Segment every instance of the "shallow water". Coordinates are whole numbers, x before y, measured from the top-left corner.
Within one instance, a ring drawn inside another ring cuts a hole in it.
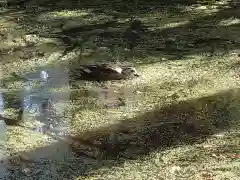
[[[32,134],[37,133],[50,135],[50,137],[56,140],[60,137],[68,134],[69,127],[64,118],[63,115],[65,108],[70,103],[70,92],[68,82],[68,73],[64,71],[64,69],[60,67],[53,67],[45,69],[39,69],[39,70],[25,75],[25,78],[29,80],[25,82],[25,86],[23,92],[0,92],[0,114],[4,117],[10,118],[10,120],[5,119],[0,121],[0,157],[1,161],[0,168],[0,179],[11,179],[17,176],[29,177],[29,172],[25,172],[26,167],[22,167],[22,163],[20,159],[19,166],[15,167],[11,163],[8,150],[6,149],[9,145],[6,141],[7,132],[12,126],[10,125],[19,125],[19,122],[26,127],[21,131],[27,130]],[[45,148],[40,148],[28,153],[27,158],[31,161],[38,161],[38,163],[31,163],[31,167],[26,169],[31,169],[31,172],[43,171],[46,173],[39,173],[46,175],[47,170],[49,175],[53,175],[56,167],[50,162],[53,160],[64,161],[65,156],[68,154],[69,150],[68,144],[63,142],[53,141],[53,145]],[[49,161],[48,165],[39,163],[41,159],[45,159]],[[54,92],[58,88],[64,88],[64,91]],[[15,113],[8,113],[9,109]],[[39,84],[34,87],[34,83]],[[13,128],[12,132],[16,132]],[[7,138],[11,139],[11,135]],[[48,166],[51,166],[50,171]]]
[[[39,121],[44,124],[44,125],[35,129],[37,131],[45,133],[47,132],[53,134],[57,136],[59,135],[63,135],[62,132],[66,132],[67,128],[66,127],[68,126],[63,124],[64,119],[60,116],[64,111],[64,107],[69,103],[70,99],[70,94],[68,82],[68,75],[66,71],[60,67],[56,67],[37,71],[26,75],[25,78],[30,79],[26,84],[25,90],[22,94],[24,100],[23,105],[24,109],[23,114],[23,118],[25,121],[31,117],[35,117]],[[32,87],[32,81],[38,81],[38,87]],[[65,88],[64,92],[53,92],[58,88]]]

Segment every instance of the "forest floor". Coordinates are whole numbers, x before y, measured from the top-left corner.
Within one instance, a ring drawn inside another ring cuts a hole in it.
[[[70,128],[71,134],[96,144],[88,147],[81,141],[70,150],[68,144],[63,140],[55,141],[46,139],[46,135],[34,132],[22,127],[7,127],[3,133],[7,138],[4,145],[10,157],[3,157],[8,160],[5,179],[12,179],[14,175],[21,179],[30,179],[35,177],[47,179],[159,179],[234,180],[240,176],[240,133],[239,129],[240,107],[240,7],[231,7],[227,1],[220,1],[210,6],[191,4],[164,4],[152,3],[138,5],[138,10],[131,9],[129,4],[125,6],[118,1],[84,1],[67,4],[63,1],[46,1],[37,6],[31,1],[27,4],[27,8],[1,8],[0,13],[0,47],[2,91],[6,94],[13,94],[24,90],[25,84],[21,77],[31,72],[42,70],[72,72],[81,63],[116,62],[136,66],[141,76],[134,79],[115,81],[110,81],[103,83],[79,81],[73,76],[62,76],[61,86],[52,90],[59,93],[69,93],[69,100],[59,101],[55,106],[64,107],[64,112],[58,118],[64,117]],[[134,18],[140,20],[144,30],[135,29],[137,36],[126,37],[125,32],[129,29],[131,21],[128,15],[134,13]],[[127,44],[130,40],[134,45],[133,53],[126,50]],[[105,149],[96,149],[97,144],[104,144]],[[79,151],[92,155],[97,158],[86,157]],[[61,154],[56,159],[51,158],[57,154]],[[11,107],[5,110],[11,112]]]

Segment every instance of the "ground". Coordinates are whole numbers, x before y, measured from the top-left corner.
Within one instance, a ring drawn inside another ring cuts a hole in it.
[[[228,1],[217,1],[210,5],[198,4],[194,1],[184,1],[180,3],[176,1],[157,3],[153,1],[136,3],[137,9],[118,1],[86,1],[76,2],[46,1],[37,4],[33,1],[26,1],[27,8],[13,6],[2,8],[0,12],[0,46],[2,91],[15,94],[24,88],[24,80],[19,78],[34,70],[60,67],[71,74],[80,63],[115,62],[134,65],[142,76],[134,79],[101,83],[79,81],[73,76],[69,76],[69,86],[51,89],[57,92],[70,92],[70,99],[65,108],[63,115],[70,126],[71,132],[77,138],[86,139],[87,141],[79,140],[72,150],[79,156],[74,156],[69,152],[67,142],[61,140],[54,142],[46,140],[46,136],[21,127],[8,127],[6,131],[7,139],[5,145],[10,156],[4,158],[10,160],[8,166],[19,179],[27,179],[37,177],[45,179],[194,179],[214,180],[238,179],[240,170],[240,136],[239,131],[240,85],[239,81],[240,55],[240,30],[239,26],[240,18],[239,7],[232,7]],[[139,19],[145,30],[133,32],[129,29],[131,22],[130,15],[135,15],[131,18]],[[59,161],[47,159],[48,163],[40,161],[37,157],[47,156],[51,157],[57,154],[59,148],[61,152]],[[79,153],[81,143],[84,148],[83,152],[94,156],[96,160]],[[129,41],[134,47],[132,51],[127,50]],[[97,144],[103,144],[104,148],[99,150]],[[67,153],[69,157],[63,158],[63,153]],[[38,159],[38,162],[31,162],[32,159]],[[19,171],[18,166],[24,170]],[[12,112],[10,107],[7,111]]]

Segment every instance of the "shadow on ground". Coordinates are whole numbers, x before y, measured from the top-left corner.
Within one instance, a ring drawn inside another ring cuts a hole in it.
[[[154,110],[130,119],[124,119],[117,124],[99,128],[94,130],[76,135],[67,141],[59,141],[49,146],[37,149],[30,152],[22,152],[27,159],[38,161],[45,156],[49,159],[58,156],[63,161],[65,168],[69,169],[71,175],[86,175],[93,170],[105,166],[109,167],[118,165],[127,160],[133,159],[137,159],[157,150],[162,151],[170,147],[176,147],[182,145],[198,143],[202,142],[209,136],[213,134],[231,129],[237,129],[239,125],[239,112],[240,104],[239,99],[240,93],[240,89],[231,89],[213,95],[181,102],[160,108]],[[74,152],[75,155],[68,159],[69,152]],[[72,145],[68,144],[72,141],[74,142]],[[61,172],[57,171],[59,177]],[[64,176],[67,174],[66,171],[61,171],[65,173]],[[54,172],[49,173],[53,176]]]
[[[2,13],[2,15],[7,14],[14,16],[21,12],[22,18],[16,18],[18,25],[25,30],[25,34],[32,35],[53,39],[54,43],[39,42],[36,46],[38,55],[45,59],[47,52],[41,52],[46,50],[48,46],[55,51],[63,50],[63,56],[70,52],[77,50],[80,54],[80,62],[84,62],[93,59],[94,62],[99,61],[112,61],[116,60],[135,62],[135,58],[142,63],[152,63],[148,56],[156,57],[154,61],[158,61],[164,58],[170,60],[177,60],[198,54],[214,56],[215,55],[227,55],[229,51],[239,49],[239,24],[236,20],[239,16],[239,7],[234,7],[218,6],[217,11],[202,13],[191,11],[186,11],[187,5],[191,5],[195,1],[171,1],[158,3],[154,1],[150,3],[139,2],[137,12],[126,13],[124,8],[130,1],[116,1],[110,4],[106,1],[98,1],[90,2],[86,1],[78,3],[77,2],[53,1],[45,2],[36,8],[24,8],[19,10],[14,8]],[[62,7],[66,10],[72,11],[73,15],[65,16],[61,14]],[[56,12],[60,17],[50,16]],[[131,21],[132,14],[135,19],[139,21]],[[164,27],[169,23],[177,25]],[[20,50],[16,48],[12,53],[16,53]],[[56,7],[56,9],[48,8],[45,6]],[[8,51],[7,46],[3,52]],[[63,3],[62,6],[54,4],[59,4]],[[126,51],[126,48],[131,51]]]

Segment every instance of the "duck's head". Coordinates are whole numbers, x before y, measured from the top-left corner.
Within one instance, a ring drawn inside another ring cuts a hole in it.
[[[138,74],[136,69],[133,67],[124,67],[123,69],[122,67],[122,72],[121,72],[124,76],[131,77],[135,76],[138,77],[141,75],[139,74]]]

